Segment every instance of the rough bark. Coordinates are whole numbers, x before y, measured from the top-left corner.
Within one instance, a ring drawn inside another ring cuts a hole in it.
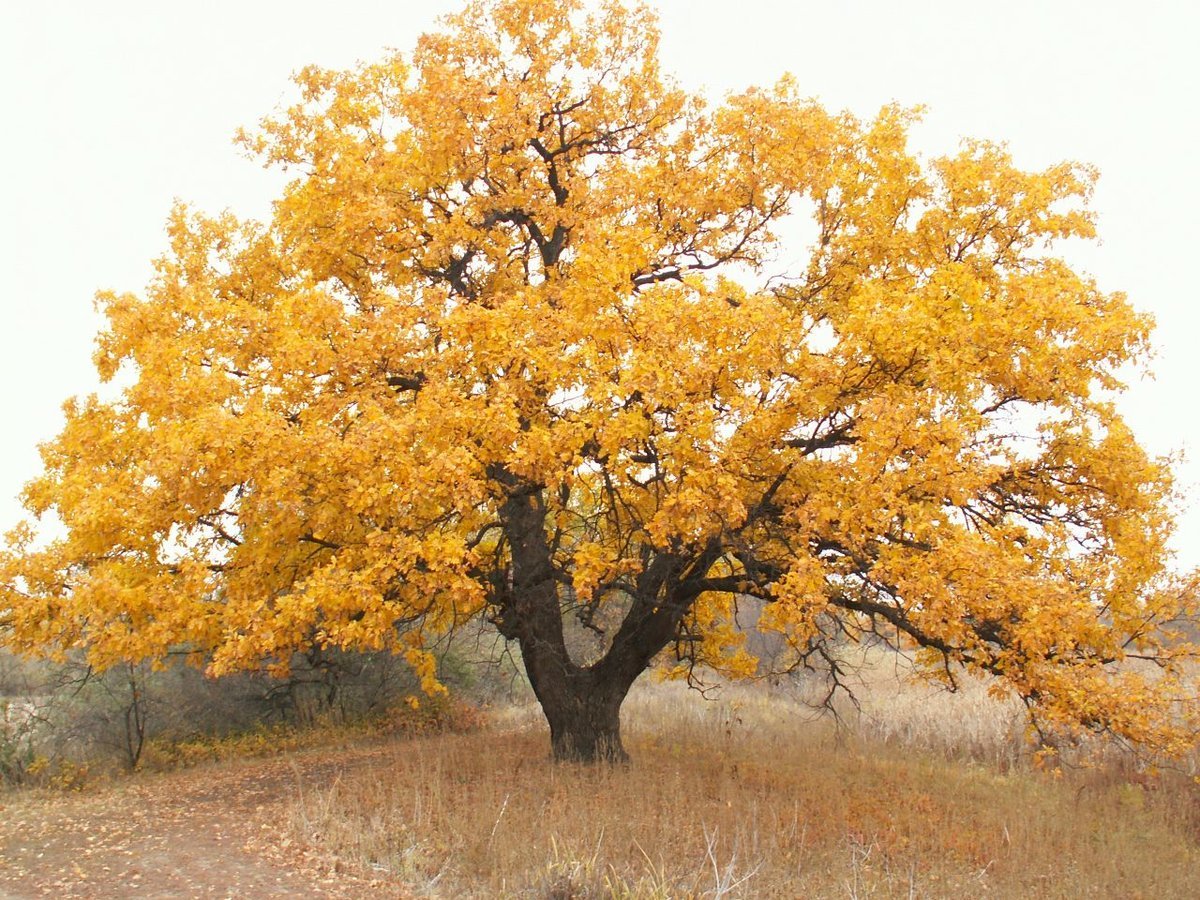
[[[631,607],[603,658],[587,668],[574,663],[565,644],[559,590],[560,583],[545,525],[546,509],[541,486],[524,484],[498,466],[492,474],[507,487],[509,494],[500,511],[511,560],[511,579],[499,589],[497,623],[503,635],[518,642],[530,682],[550,726],[553,756],[559,760],[594,762],[621,762],[628,758],[620,737],[620,708],[632,685],[662,649],[676,636],[680,620],[690,607],[696,592],[683,589],[681,582],[689,573],[706,571],[719,551],[714,544],[692,557],[663,553],[639,575]]]
[[[594,763],[618,763],[629,760],[620,736],[620,707],[629,690],[596,683],[590,672],[582,670],[565,684],[541,685],[538,696],[550,727],[552,752],[555,760]]]
[[[545,506],[540,490],[512,484],[509,497],[500,511],[512,558],[512,578],[499,609],[501,631],[518,642],[530,682],[550,726],[553,757],[562,761],[614,762],[628,759],[620,738],[619,709],[635,677],[613,677],[612,668],[582,667],[572,662],[564,639],[561,608],[551,551],[545,531]]]

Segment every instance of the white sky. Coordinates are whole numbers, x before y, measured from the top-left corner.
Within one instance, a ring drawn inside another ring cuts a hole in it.
[[[251,126],[290,96],[288,74],[309,62],[337,68],[378,57],[390,46],[406,51],[439,14],[459,8],[459,0],[325,0],[212,0],[202,3],[43,0],[5,6],[0,44],[0,273],[0,421],[8,432],[0,445],[0,532],[21,518],[15,494],[39,469],[36,445],[58,431],[63,399],[95,389],[91,341],[100,324],[91,305],[96,289],[141,290],[164,243],[164,219],[175,196],[204,209],[262,216],[281,181],[241,156],[230,140],[237,126]],[[662,17],[664,66],[690,88],[707,88],[713,96],[793,72],[803,89],[831,107],[869,116],[888,101],[929,106],[914,146],[930,154],[953,151],[962,136],[1006,140],[1020,164],[1036,168],[1065,158],[1091,162],[1103,172],[1095,200],[1104,244],[1071,250],[1071,260],[1157,317],[1155,380],[1135,384],[1123,407],[1144,443],[1156,453],[1188,451],[1193,461],[1178,467],[1179,481],[1193,496],[1176,541],[1181,566],[1200,566],[1200,403],[1200,306],[1187,270],[1200,251],[1200,181],[1197,172],[1200,6],[1186,1],[1030,0],[980,4],[951,0],[828,0],[818,4],[764,0],[656,0]]]

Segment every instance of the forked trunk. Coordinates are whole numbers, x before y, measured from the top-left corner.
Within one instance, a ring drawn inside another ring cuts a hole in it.
[[[503,636],[518,641],[527,675],[550,726],[553,756],[556,760],[595,763],[628,761],[620,736],[620,708],[633,683],[673,634],[683,606],[644,599],[622,626],[604,658],[590,667],[579,667],[570,657],[564,637],[561,606],[553,556],[545,527],[546,510],[540,486],[524,486],[504,469],[497,467],[493,474],[511,489],[500,511],[512,560],[511,581],[499,599],[496,621]],[[658,597],[661,583],[644,584],[646,597]],[[670,574],[674,568],[660,564],[654,571]]]

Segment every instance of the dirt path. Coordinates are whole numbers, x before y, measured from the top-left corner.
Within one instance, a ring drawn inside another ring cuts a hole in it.
[[[299,785],[324,784],[343,770],[382,763],[390,747],[316,752],[280,759],[239,761],[198,767],[181,772],[139,776],[110,787],[73,795],[36,793],[0,795],[0,898],[60,897],[65,898],[267,898],[271,897],[394,898],[409,896],[401,885],[338,870],[294,846],[287,835],[288,806]]]

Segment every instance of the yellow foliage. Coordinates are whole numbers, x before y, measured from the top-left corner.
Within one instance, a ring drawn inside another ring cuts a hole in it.
[[[97,666],[188,651],[218,672],[287,662],[311,645],[404,652],[428,692],[438,690],[431,641],[484,614],[520,645],[532,679],[584,671],[564,647],[562,615],[573,614],[606,634],[605,656],[587,671],[620,691],[664,649],[684,665],[754,673],[731,613],[738,594],[768,602],[762,625],[783,632],[802,656],[839,632],[925,648],[935,668],[947,661],[1002,676],[1049,723],[1072,723],[1177,750],[1195,732],[1186,619],[1195,615],[1195,586],[1167,577],[1169,468],[1142,451],[1110,402],[1123,368],[1146,350],[1150,320],[1055,256],[1056,241],[1094,237],[1091,168],[1071,163],[1023,172],[1002,146],[973,141],[952,155],[922,163],[905,145],[918,111],[887,107],[869,122],[823,110],[788,79],[710,103],[660,74],[653,14],[615,1],[490,0],[471,4],[404,54],[346,72],[303,69],[297,103],[242,138],[246,148],[294,175],[265,223],[174,209],[166,226],[170,243],[144,295],[104,293],[96,365],[105,380],[128,374],[117,400],[70,400],[62,433],[42,448],[46,471],[24,493],[31,514],[59,516],[66,535],[39,548],[28,531],[13,535],[0,567],[4,640],[16,648],[54,653],[82,647]],[[775,279],[780,224],[809,216],[816,241],[806,265]],[[1163,664],[1154,679],[1121,667],[1132,654]]]

